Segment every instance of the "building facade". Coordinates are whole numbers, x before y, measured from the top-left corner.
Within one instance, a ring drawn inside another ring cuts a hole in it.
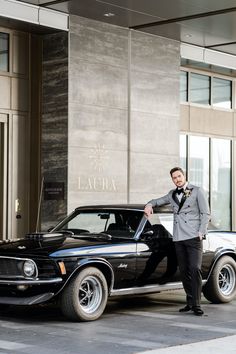
[[[120,203],[144,203],[151,198],[163,195],[172,187],[169,171],[174,165],[180,165],[186,170],[189,181],[203,187],[209,198],[212,212],[212,221],[216,228],[235,229],[234,183],[235,117],[235,86],[234,71],[225,65],[224,58],[215,66],[191,59],[180,41],[113,25],[78,16],[70,15],[68,30],[47,28],[43,30],[20,28],[19,24],[2,25],[0,29],[0,163],[0,231],[2,239],[17,238],[30,231],[46,230],[77,206],[91,204]]]

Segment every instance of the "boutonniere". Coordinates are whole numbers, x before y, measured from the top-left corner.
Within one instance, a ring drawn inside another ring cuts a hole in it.
[[[190,196],[192,192],[192,191],[193,190],[189,189],[186,188],[184,192],[184,196],[187,198],[190,197]]]

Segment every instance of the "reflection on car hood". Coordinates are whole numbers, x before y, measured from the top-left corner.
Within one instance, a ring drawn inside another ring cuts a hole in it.
[[[223,247],[226,248],[232,249],[236,251],[236,232],[224,231],[209,231],[208,236],[211,246],[214,249],[218,249]]]
[[[0,256],[13,256],[18,257],[29,255],[47,256],[58,251],[62,251],[63,254],[67,253],[66,250],[75,249],[91,248],[93,247],[95,248],[105,246],[111,244],[109,235],[85,234],[81,234],[80,236],[72,237],[68,237],[59,239],[51,240],[53,241],[47,240],[46,242],[35,239],[21,239],[14,241],[3,241],[0,245]]]

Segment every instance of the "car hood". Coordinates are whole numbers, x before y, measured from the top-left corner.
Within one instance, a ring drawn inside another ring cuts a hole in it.
[[[209,231],[208,238],[210,245],[210,246],[213,250],[225,248],[234,250],[235,252],[236,250],[236,232],[224,231]]]
[[[76,250],[91,249],[108,245],[112,242],[108,239],[110,238],[105,239],[97,237],[91,234],[89,238],[88,235],[81,235],[81,238],[62,237],[57,239],[40,240],[36,239],[21,239],[14,241],[3,241],[0,245],[0,256],[12,256],[16,257],[35,256],[56,256],[56,254],[65,255],[70,255],[71,251],[69,250]]]
[[[78,237],[74,238],[70,237],[66,237],[62,235],[63,237],[43,239],[38,239],[35,237],[21,239],[14,241],[8,241],[0,243],[0,256],[23,257],[38,256],[65,257],[85,254],[89,255],[107,252],[114,246],[114,242],[107,236],[101,236],[94,234],[86,234],[82,235],[82,234]],[[128,240],[120,240],[116,239],[115,245],[127,245]]]

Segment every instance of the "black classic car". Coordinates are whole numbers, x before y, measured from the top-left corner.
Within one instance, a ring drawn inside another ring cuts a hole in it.
[[[144,205],[107,205],[105,206],[90,206],[78,208],[48,233],[37,233],[27,234],[24,239],[7,242],[3,242],[0,246],[0,304],[17,305],[32,305],[57,300],[64,315],[73,320],[89,321],[98,319],[104,311],[109,296],[136,294],[145,294],[182,288],[172,236],[173,214],[164,208],[159,208],[148,220],[143,213]],[[230,302],[236,294],[236,232],[209,231],[204,243],[204,247],[202,267],[203,285],[203,294],[210,302],[217,303]]]

